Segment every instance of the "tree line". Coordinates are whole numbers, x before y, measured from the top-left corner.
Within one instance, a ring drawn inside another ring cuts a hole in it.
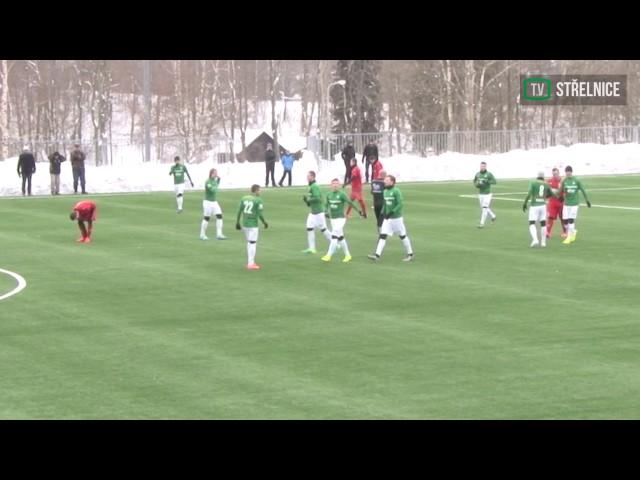
[[[281,118],[287,116],[287,101],[294,99],[301,103],[301,113],[297,119],[300,135],[389,131],[396,134],[429,131],[444,132],[490,130],[537,129],[636,124],[640,117],[640,102],[634,95],[640,81],[640,61],[507,60],[155,60],[151,62],[152,79],[151,127],[155,137],[177,136],[185,140],[186,155],[200,144],[199,138],[217,136],[227,141],[232,155],[236,139],[244,147],[249,140],[245,134],[259,115],[270,117],[270,130],[277,143]],[[111,141],[114,135],[127,137],[131,143],[141,143],[143,132],[142,66],[140,61],[88,60],[0,60],[0,158],[6,158],[11,141],[32,142],[68,139],[95,146],[97,164],[101,163],[101,146]],[[520,74],[624,74],[628,76],[628,105],[615,107],[589,106],[559,107],[518,105]],[[113,105],[116,100],[125,102],[128,114],[127,131],[113,132]],[[276,102],[284,102],[284,115],[277,114]]]

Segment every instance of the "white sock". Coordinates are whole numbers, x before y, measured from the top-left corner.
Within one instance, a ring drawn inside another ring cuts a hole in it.
[[[221,219],[216,219],[216,229],[217,235],[218,237],[222,236],[223,220]]]
[[[179,197],[177,197],[177,205],[179,210],[182,210],[183,204],[183,197],[181,196]]]
[[[407,255],[412,255],[413,253],[412,248],[409,237],[407,236],[404,237],[406,238],[402,239],[402,242],[405,248]]]
[[[247,243],[248,263],[250,265],[255,263],[256,248],[257,244],[253,243]]]
[[[530,224],[529,227],[530,234],[532,239],[532,241],[537,242],[538,240],[537,236],[537,232],[535,224]]]
[[[200,234],[201,236],[205,236],[209,221],[203,219],[201,225],[201,230]]]
[[[311,231],[307,231],[308,241],[308,248],[312,250],[315,250],[315,234],[314,230],[309,230]]]
[[[325,229],[323,232],[324,235],[327,240],[330,241],[332,240],[332,238],[331,234],[328,229]]]
[[[379,257],[382,253],[383,249],[384,249],[386,244],[386,240],[384,239],[379,239],[378,244],[376,249],[376,253]]]
[[[573,235],[575,235],[576,229],[575,223],[570,223],[569,225],[570,229],[570,233]]]
[[[329,246],[328,255],[331,256],[335,253],[337,246],[338,240],[334,238],[332,238]]]
[[[484,225],[486,220],[487,214],[487,209],[485,208],[483,208],[482,211],[480,223],[482,225]]]
[[[487,207],[487,211],[489,215],[493,220],[494,218],[495,220],[496,216],[489,207],[488,209]]]
[[[546,245],[546,226],[540,226],[540,239],[541,243],[543,246]]]
[[[346,239],[343,239],[340,243],[343,249],[345,256],[350,256],[350,251],[349,251]]]

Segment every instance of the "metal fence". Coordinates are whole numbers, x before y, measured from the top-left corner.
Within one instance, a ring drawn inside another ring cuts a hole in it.
[[[324,160],[333,160],[350,141],[353,145],[357,154],[361,155],[365,146],[371,141],[377,144],[380,156],[390,156],[403,153],[426,157],[447,152],[479,154],[503,153],[516,149],[537,149],[560,145],[566,146],[581,143],[609,144],[624,143],[640,143],[640,126],[621,126],[617,127],[605,126],[605,127],[560,128],[541,130],[468,131],[404,133],[396,132],[386,132],[362,134],[349,134],[331,135],[325,138],[315,137],[308,137],[307,147],[316,153],[318,157]]]
[[[331,135],[325,138],[311,136],[307,138],[307,149],[314,152],[321,161],[340,160],[340,153],[348,142],[352,143],[359,159],[368,142],[375,142],[382,158],[400,154],[409,154],[425,157],[451,152],[474,154],[504,153],[516,149],[539,149],[559,145],[571,145],[579,143],[611,144],[622,143],[640,143],[640,126],[624,126],[616,127],[561,128],[538,130],[482,131],[432,132],[411,133],[387,132],[360,134]],[[88,164],[120,164],[144,160],[144,143],[141,136],[105,139],[97,144],[93,141],[77,141],[72,139],[28,141],[13,139],[4,142],[9,158],[17,157],[27,145],[40,162],[47,161],[48,155],[57,150],[67,157],[75,144],[79,143],[86,154]],[[200,137],[167,136],[152,138],[151,162],[172,162],[175,155],[179,155],[189,163],[211,162],[222,163],[235,161],[234,155],[240,152],[238,144],[232,154],[229,139],[220,136]]]

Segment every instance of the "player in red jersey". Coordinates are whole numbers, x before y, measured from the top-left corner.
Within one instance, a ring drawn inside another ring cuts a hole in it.
[[[370,161],[372,169],[372,180],[379,179],[377,178],[382,178],[380,175],[383,169],[383,165],[382,164],[377,157],[377,156],[373,157],[370,157],[369,161]]]
[[[559,195],[560,198],[552,197],[548,200],[547,207],[547,214],[548,218],[547,224],[546,237],[551,239],[551,234],[553,223],[559,217],[562,230],[561,238],[566,238],[566,228],[563,222],[562,215],[564,200],[561,194],[561,186],[562,180],[558,168],[554,168],[552,171],[552,177],[547,182],[552,189],[553,192]]]
[[[93,225],[93,223],[96,219],[97,207],[93,201],[85,200],[77,203],[70,214],[70,219],[73,221],[77,220],[79,229],[80,229],[82,236],[76,241],[79,243],[90,243]],[[85,226],[84,222],[88,224]]]
[[[351,184],[351,191],[350,200],[359,202],[361,209],[363,213],[363,218],[367,218],[366,211],[366,205],[363,199],[362,190],[362,176],[355,157],[351,159],[351,176],[348,182]],[[346,212],[346,217],[350,219],[350,215],[352,208],[350,204]]]

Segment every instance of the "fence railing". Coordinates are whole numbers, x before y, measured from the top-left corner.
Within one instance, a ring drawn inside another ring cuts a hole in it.
[[[334,134],[325,138],[308,137],[308,149],[313,150],[322,160],[333,160],[350,141],[358,154],[362,155],[365,146],[372,141],[377,144],[380,156],[389,156],[406,153],[426,157],[447,152],[474,154],[504,153],[516,149],[537,149],[560,145],[566,146],[581,143],[611,144],[620,143],[640,143],[640,126],[596,127],[558,128],[541,130],[467,131],[441,132],[421,132],[413,133],[387,132],[356,134]]]
[[[380,156],[387,157],[399,154],[408,154],[425,157],[451,152],[474,154],[504,153],[516,149],[539,149],[559,145],[567,146],[579,143],[612,144],[621,143],[640,143],[640,126],[605,126],[601,127],[561,128],[541,130],[469,131],[401,133],[403,132],[387,132],[356,134],[334,134],[325,138],[314,136],[307,137],[307,149],[313,151],[320,160],[329,161],[340,159],[340,153],[348,142],[352,143],[359,159],[368,142],[376,142]],[[144,142],[140,136],[105,139],[101,142],[66,139],[26,141],[15,139],[2,141],[8,157],[17,157],[27,145],[39,161],[47,161],[47,156],[56,150],[66,156],[77,142],[85,152],[89,164],[119,164],[144,160]],[[151,162],[171,162],[174,156],[179,155],[190,163],[208,162],[222,163],[235,161],[228,140],[220,136],[198,137],[171,136],[167,137],[153,137],[151,147]],[[235,155],[241,150],[236,144]]]

